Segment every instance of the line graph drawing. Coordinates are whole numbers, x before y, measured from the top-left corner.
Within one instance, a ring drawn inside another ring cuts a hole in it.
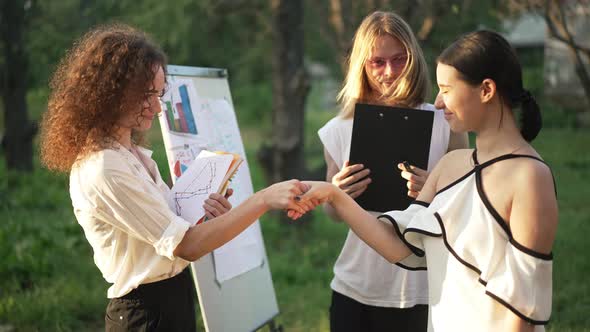
[[[212,185],[217,173],[217,165],[213,162],[207,162],[196,174],[196,175],[183,191],[174,192],[174,199],[177,215],[182,215],[182,207],[181,200],[189,200],[196,196],[203,195],[208,196],[212,191]],[[205,174],[208,170],[210,174]]]
[[[197,157],[177,180],[172,188],[170,199],[177,215],[194,224],[206,214],[203,205],[209,194],[217,192],[220,190],[233,159],[233,155],[225,154],[215,154],[208,151],[202,151]]]

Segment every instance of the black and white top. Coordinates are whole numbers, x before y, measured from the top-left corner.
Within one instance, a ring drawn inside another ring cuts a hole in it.
[[[548,323],[551,312],[552,290],[552,254],[543,254],[525,247],[514,239],[507,224],[490,203],[482,187],[482,170],[493,163],[512,158],[536,158],[524,155],[505,155],[478,165],[474,150],[475,167],[465,175],[438,192],[430,204],[417,201],[404,211],[391,211],[379,217],[391,221],[398,234],[413,253],[397,265],[412,269],[427,269],[429,288],[429,331],[500,331],[508,318],[515,314],[535,326],[535,331],[544,331],[544,325]]]

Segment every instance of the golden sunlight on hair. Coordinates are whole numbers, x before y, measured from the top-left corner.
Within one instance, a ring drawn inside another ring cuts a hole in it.
[[[348,68],[343,87],[339,93],[338,99],[342,106],[340,115],[344,118],[352,118],[355,103],[359,101],[372,103],[377,101],[371,100],[372,90],[369,84],[365,70],[365,64],[379,36],[388,35],[398,40],[405,47],[408,58],[407,64],[391,90],[379,100],[389,104],[413,107],[424,102],[427,96],[430,85],[427,66],[421,49],[410,27],[401,17],[392,12],[383,12],[377,11],[366,17],[356,31],[351,52],[348,59]]]

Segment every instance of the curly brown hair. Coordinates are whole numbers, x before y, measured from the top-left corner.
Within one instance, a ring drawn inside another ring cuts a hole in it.
[[[111,147],[118,138],[116,134],[118,121],[129,112],[137,112],[139,118],[142,108],[142,104],[146,97],[146,93],[153,90],[152,84],[156,73],[155,68],[162,67],[165,71],[166,55],[145,33],[125,25],[118,24],[98,27],[90,31],[77,41],[60,63],[50,82],[51,93],[48,102],[48,108],[42,119],[40,153],[42,162],[49,169],[68,173],[77,159],[81,159],[93,152]],[[142,134],[134,133],[133,138],[135,144],[144,144]]]

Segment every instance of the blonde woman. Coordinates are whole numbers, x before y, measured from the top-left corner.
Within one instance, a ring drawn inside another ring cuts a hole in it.
[[[445,153],[451,150],[467,147],[466,134],[452,134],[442,111],[425,102],[430,85],[427,66],[423,54],[413,33],[407,23],[395,13],[378,11],[371,14],[364,19],[355,34],[353,45],[348,61],[348,69],[344,84],[339,96],[342,111],[317,132],[324,146],[324,154],[327,165],[327,180],[341,189],[352,198],[360,196],[371,183],[370,170],[359,164],[352,165],[348,163],[355,105],[358,102],[415,108],[434,112],[434,116],[428,169],[424,170],[412,165],[413,174],[404,170],[399,175],[407,180],[409,197],[417,197],[432,169]],[[330,285],[333,291],[330,312],[331,331],[378,331],[395,326],[400,331],[426,331],[428,294],[426,274],[423,270],[409,271],[391,264],[363,242],[355,233],[349,231],[345,244],[334,266],[334,277]],[[325,210],[330,217],[338,222],[341,218],[330,205],[326,205]]]

